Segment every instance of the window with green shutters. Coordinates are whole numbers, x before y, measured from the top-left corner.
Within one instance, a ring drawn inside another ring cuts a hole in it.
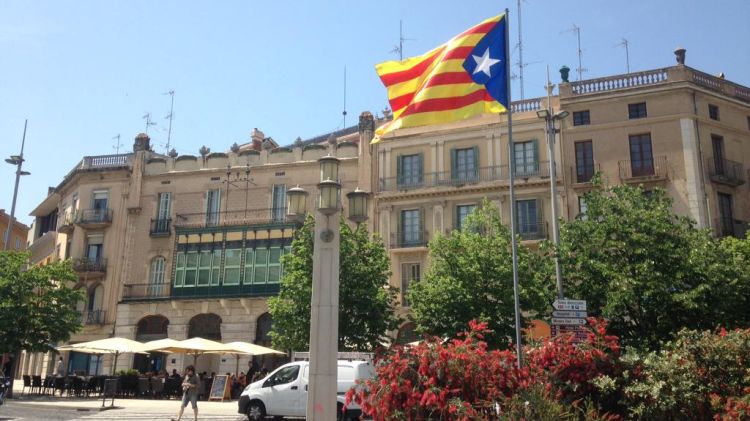
[[[199,258],[198,275],[197,286],[208,286],[211,282],[212,258],[212,252],[209,250],[199,252]]]
[[[280,279],[281,273],[281,269],[280,258],[283,250],[279,247],[272,247],[269,249],[268,270],[268,283],[278,283]]]
[[[173,283],[175,287],[179,287],[183,286],[184,281],[185,267],[185,262],[186,256],[184,252],[178,252],[177,255],[175,267],[174,278]]]
[[[519,142],[515,142],[513,146],[515,175],[521,177],[539,176],[538,142],[535,140],[529,140],[531,141]]]
[[[459,230],[463,229],[466,218],[476,209],[476,205],[472,204],[468,205],[456,205],[456,217],[455,228]]]
[[[399,155],[397,158],[397,184],[399,188],[420,187],[423,181],[423,154],[413,154],[411,155]]]
[[[199,254],[196,252],[188,252],[186,255],[185,272],[183,285],[186,287],[191,287],[196,285],[197,271],[198,273]]]
[[[478,160],[479,152],[477,146],[469,148],[451,149],[451,179],[455,182],[470,182],[478,180]]]
[[[262,284],[267,282],[268,270],[268,260],[269,252],[268,248],[255,248],[255,254],[253,272],[253,284]]]
[[[224,268],[224,272],[223,285],[236,285],[240,283],[241,260],[242,250],[240,249],[225,249]]]

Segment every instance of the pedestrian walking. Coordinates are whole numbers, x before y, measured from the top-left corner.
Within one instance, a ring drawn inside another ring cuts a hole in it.
[[[189,402],[191,403],[194,414],[195,421],[198,419],[198,409],[197,404],[198,392],[198,388],[200,381],[197,375],[196,375],[194,366],[191,365],[186,368],[185,376],[182,383],[183,396],[179,413],[177,418],[171,418],[172,421],[180,421],[184,411]]]
[[[64,377],[66,373],[65,370],[62,357],[59,357],[59,359],[57,363],[55,372],[57,377]]]

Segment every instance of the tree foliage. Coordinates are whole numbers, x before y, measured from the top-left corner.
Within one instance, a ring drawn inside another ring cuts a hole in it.
[[[587,214],[561,226],[561,257],[567,297],[588,300],[589,315],[606,317],[610,322],[610,328],[625,344],[654,348],[684,327],[696,329],[712,329],[719,325],[727,327],[747,326],[750,319],[750,247],[748,240],[714,239],[708,230],[697,230],[691,221],[674,213],[671,200],[662,189],[655,189],[647,194],[641,187],[625,186],[603,188],[597,183],[596,188],[585,195]]]
[[[81,327],[80,316],[76,310],[76,303],[83,298],[80,292],[70,288],[67,283],[78,279],[68,261],[56,262],[42,266],[27,266],[29,254],[12,251],[2,251],[0,255],[0,339],[0,353],[17,353],[20,349],[32,352],[48,352],[56,343],[66,341]]]
[[[456,230],[445,236],[438,236],[429,244],[429,256],[430,266],[423,279],[410,285],[407,296],[416,326],[418,331],[446,338],[452,338],[474,319],[487,322],[491,331],[486,341],[495,347],[506,344],[510,338],[514,338],[514,306],[512,256],[509,230],[501,222],[498,208],[487,200],[467,218],[463,230]],[[554,283],[548,278],[550,262],[541,255],[519,245],[518,249],[521,308],[527,316],[544,312],[554,293]]]
[[[394,312],[397,290],[389,287],[390,262],[382,241],[377,238],[371,239],[365,223],[353,229],[342,219],[340,223],[339,329],[339,350],[371,351],[386,341],[386,332],[398,328],[399,321]],[[274,346],[287,350],[308,350],[309,343],[312,285],[314,234],[314,218],[309,217],[298,231],[292,245],[292,252],[282,257],[284,271],[279,295],[270,299],[268,303],[274,322],[271,334]]]

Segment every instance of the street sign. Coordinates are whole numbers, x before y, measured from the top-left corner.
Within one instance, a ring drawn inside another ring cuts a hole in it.
[[[551,321],[552,326],[553,325],[565,325],[582,326],[586,324],[586,319],[580,318],[555,318],[553,317]]]
[[[551,333],[553,337],[555,337],[566,334],[570,334],[573,335],[575,341],[578,342],[585,341],[588,336],[588,332],[581,326],[551,325]]]
[[[587,310],[586,301],[584,300],[575,300],[563,299],[559,299],[554,301],[553,306],[556,310],[566,310],[583,311]]]
[[[587,316],[587,312],[585,311],[553,311],[552,316],[558,318],[586,318]]]

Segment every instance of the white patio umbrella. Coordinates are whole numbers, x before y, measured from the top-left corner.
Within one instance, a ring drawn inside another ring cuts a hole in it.
[[[150,347],[143,350],[148,351],[152,351],[187,354],[194,357],[194,366],[197,362],[197,356],[207,353],[231,353],[232,349],[226,345],[218,342],[198,337],[193,338],[181,341],[175,341],[170,343],[166,342],[162,345],[155,347]]]
[[[144,344],[130,339],[118,337],[112,337],[103,339],[92,341],[61,346],[56,348],[59,351],[73,351],[91,354],[110,354],[114,355],[112,370],[112,374],[114,375],[117,360],[120,354],[125,353],[146,353]]]
[[[254,356],[258,355],[277,354],[284,355],[284,352],[279,351],[248,342],[237,341],[224,344],[233,350],[225,353],[235,354],[236,360],[236,366],[235,375],[239,375],[239,359],[240,355],[250,355]]]

